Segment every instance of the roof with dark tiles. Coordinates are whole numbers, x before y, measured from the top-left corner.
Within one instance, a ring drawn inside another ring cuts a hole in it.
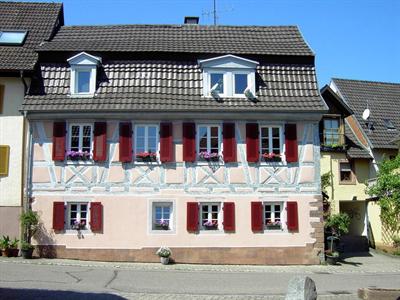
[[[38,54],[34,50],[42,42],[51,38],[59,15],[61,16],[60,21],[61,26],[63,21],[62,14],[62,3],[43,3],[21,2],[6,2],[0,1],[0,30],[24,30],[28,31],[26,39],[22,46],[12,46],[0,45],[0,71],[9,71],[32,70],[38,58]]]
[[[240,54],[275,55],[308,56],[314,56],[313,52],[304,40],[297,26],[229,26],[181,25],[108,25],[104,26],[63,26],[51,42],[45,42],[37,51],[80,51],[127,52],[174,52],[187,53]]]
[[[354,114],[361,126],[363,130],[371,142],[373,148],[394,149],[398,147],[391,142],[400,133],[400,83],[391,83],[354,80],[332,78],[334,84],[338,89],[342,97],[354,112]],[[366,123],[362,118],[363,111],[368,107],[371,111],[369,121],[373,122],[373,130],[368,130]],[[396,129],[387,129],[384,119],[391,120]]]
[[[29,95],[25,99],[22,110],[41,112],[46,111],[137,111],[213,111],[217,110],[226,111],[268,111],[317,112],[326,111],[326,106],[319,94],[314,65],[269,65],[262,64],[257,67],[257,101],[252,101],[246,98],[232,98],[216,99],[202,96],[202,71],[196,61],[177,61],[171,60],[165,61],[148,60],[144,61],[112,61],[104,62],[98,75],[97,90],[93,98],[75,98],[70,96],[70,72],[67,64],[41,64],[40,80],[34,82]]]

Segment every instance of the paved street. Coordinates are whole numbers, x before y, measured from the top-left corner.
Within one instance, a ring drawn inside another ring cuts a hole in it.
[[[286,291],[288,282],[294,275],[307,275],[315,281],[320,299],[357,299],[356,294],[358,287],[400,288],[400,259],[372,253],[372,255],[347,258],[341,266],[221,266],[199,265],[176,265],[164,266],[158,264],[85,262],[69,260],[47,259],[24,260],[17,258],[12,259],[0,257],[0,299],[41,299],[45,298],[58,299],[74,299],[78,298],[89,299],[172,299],[282,299]]]

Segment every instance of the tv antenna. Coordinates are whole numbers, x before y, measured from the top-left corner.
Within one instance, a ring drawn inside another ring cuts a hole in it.
[[[206,16],[208,17],[212,16],[213,18],[213,24],[214,26],[217,25],[218,19],[219,19],[219,15],[220,13],[229,12],[234,10],[232,6],[231,7],[224,10],[217,10],[217,0],[213,0],[213,8],[212,10],[208,10],[202,12],[202,16]]]

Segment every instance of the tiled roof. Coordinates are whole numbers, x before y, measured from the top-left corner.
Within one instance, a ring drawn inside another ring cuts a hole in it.
[[[22,46],[8,46],[0,45],[0,70],[32,70],[37,60],[38,56],[34,50],[43,40],[48,40],[51,36],[59,14],[62,10],[62,3],[39,3],[17,2],[0,2],[0,30],[24,30],[28,31],[26,39]]]
[[[297,26],[214,26],[192,25],[115,25],[111,26],[63,26],[51,42],[47,42],[37,50],[42,51],[79,51],[122,52],[169,52],[192,53],[205,53],[275,55],[314,56],[313,52],[304,40]]]
[[[400,133],[400,83],[390,83],[366,81],[339,79],[334,78],[333,82],[336,86],[347,103],[353,110],[355,116],[372,144],[372,148],[397,148],[391,141]],[[373,122],[373,130],[368,130],[362,117],[362,113],[367,107],[367,103],[371,112],[369,120]],[[391,120],[396,129],[392,130],[387,129],[384,119]]]
[[[345,124],[345,133],[347,148],[347,155],[351,158],[363,158],[370,159],[372,158],[368,151],[362,145],[357,139],[348,124]]]
[[[257,101],[251,101],[246,98],[227,98],[218,100],[202,97],[202,72],[196,61],[108,61],[103,64],[98,75],[97,91],[93,98],[74,98],[69,96],[70,74],[67,64],[41,64],[41,75],[42,79],[39,85],[33,86],[29,96],[27,96],[23,105],[23,110],[36,111],[72,111],[76,110],[97,111],[127,111],[131,110],[156,111],[209,111],[214,110],[229,111],[302,111],[307,112],[326,111],[326,107],[318,91],[314,66],[306,65],[261,65],[257,67]]]

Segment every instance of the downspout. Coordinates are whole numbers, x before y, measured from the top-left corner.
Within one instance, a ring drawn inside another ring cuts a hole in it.
[[[25,197],[24,210],[25,212],[29,210],[30,208],[31,187],[31,183],[32,163],[33,143],[32,142],[32,125],[31,127],[28,121],[29,130],[28,133],[28,143],[27,160],[27,164],[26,173],[27,171],[25,186],[26,187],[25,192]],[[27,111],[24,111],[24,117],[27,118]]]

